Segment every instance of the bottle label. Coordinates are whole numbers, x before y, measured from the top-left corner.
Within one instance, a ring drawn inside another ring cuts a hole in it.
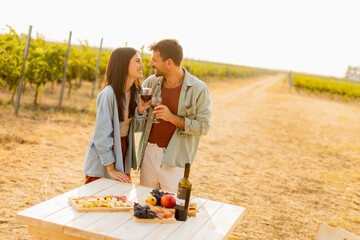
[[[179,210],[187,210],[189,205],[190,195],[191,193],[191,189],[185,188],[179,188],[178,191],[176,202],[176,208]]]
[[[177,198],[176,200],[176,204],[180,206],[185,206],[185,201],[186,200]]]

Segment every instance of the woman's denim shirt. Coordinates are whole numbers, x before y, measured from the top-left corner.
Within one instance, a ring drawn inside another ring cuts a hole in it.
[[[128,149],[125,158],[125,170],[123,166],[120,131],[122,122],[119,122],[116,98],[112,86],[107,86],[98,94],[96,103],[97,109],[95,128],[87,149],[83,171],[84,174],[89,176],[111,178],[108,173],[106,166],[114,163],[115,169],[121,172],[130,173],[131,168],[137,169],[136,153],[135,152],[134,130],[135,125],[131,124],[127,138],[128,142]],[[138,114],[137,107],[135,110],[135,115],[132,122],[145,117]],[[138,105],[138,97],[135,98]]]

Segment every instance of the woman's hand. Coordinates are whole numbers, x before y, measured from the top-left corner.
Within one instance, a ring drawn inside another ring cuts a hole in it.
[[[131,183],[131,181],[127,175],[125,173],[117,171],[114,167],[114,163],[111,164],[107,166],[107,170],[110,176],[115,179],[119,180],[120,182]]]
[[[151,106],[151,100],[145,102],[140,96],[139,94],[139,99],[138,112],[139,114],[143,114],[143,112]]]

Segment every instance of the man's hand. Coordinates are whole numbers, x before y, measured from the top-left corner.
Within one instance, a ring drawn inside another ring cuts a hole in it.
[[[115,179],[119,180],[121,182],[131,183],[131,181],[128,176],[124,173],[117,171],[114,167],[114,163],[111,164],[105,167],[107,167],[107,172],[108,170],[109,175]]]
[[[154,108],[153,114],[156,114],[156,118],[159,119],[164,119],[162,120],[167,121],[171,122],[172,117],[173,119],[174,114],[172,114],[168,107],[164,105],[159,105]]]
[[[166,105],[160,105],[156,107],[155,106],[153,113],[156,114],[156,119],[161,119],[165,121],[168,121],[175,125],[177,127],[183,130],[185,130],[185,119],[172,113],[171,112]]]
[[[143,114],[144,111],[151,106],[151,100],[144,102],[142,98],[141,98],[139,94],[139,99],[138,112],[139,114]]]

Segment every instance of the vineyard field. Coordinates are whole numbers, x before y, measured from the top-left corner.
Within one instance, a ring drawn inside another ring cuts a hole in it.
[[[33,104],[38,104],[38,95],[42,88],[48,83],[60,82],[63,77],[67,44],[66,42],[61,43],[45,41],[43,36],[37,34],[36,38],[31,39],[29,51],[24,74],[25,78],[25,84],[30,84],[36,88]],[[98,85],[103,84],[108,59],[109,59],[112,49],[102,48],[97,76],[95,74],[96,62],[99,48],[89,46],[86,40],[77,45],[71,44],[67,69],[65,78],[68,85],[68,94],[70,95],[72,89],[80,88],[83,81],[91,82],[98,81]],[[27,35],[25,34],[19,34],[12,28],[8,26],[10,32],[0,35],[0,87],[6,87],[12,94],[11,102],[13,100],[22,74],[21,70],[23,63],[23,58]],[[211,81],[215,79],[234,78],[244,78],[276,73],[276,71],[266,69],[219,63],[189,59],[184,59],[181,64],[192,74],[204,81]],[[153,69],[149,65],[151,58],[151,54],[144,52],[144,46],[139,49],[142,56],[142,60],[145,66],[143,70],[144,79],[153,74]]]
[[[293,74],[292,76],[293,82],[295,87],[301,89],[305,89],[315,93],[319,93],[321,94],[326,93],[340,96],[346,100],[351,99],[360,99],[360,82],[356,82],[332,77],[310,76],[309,75]]]

